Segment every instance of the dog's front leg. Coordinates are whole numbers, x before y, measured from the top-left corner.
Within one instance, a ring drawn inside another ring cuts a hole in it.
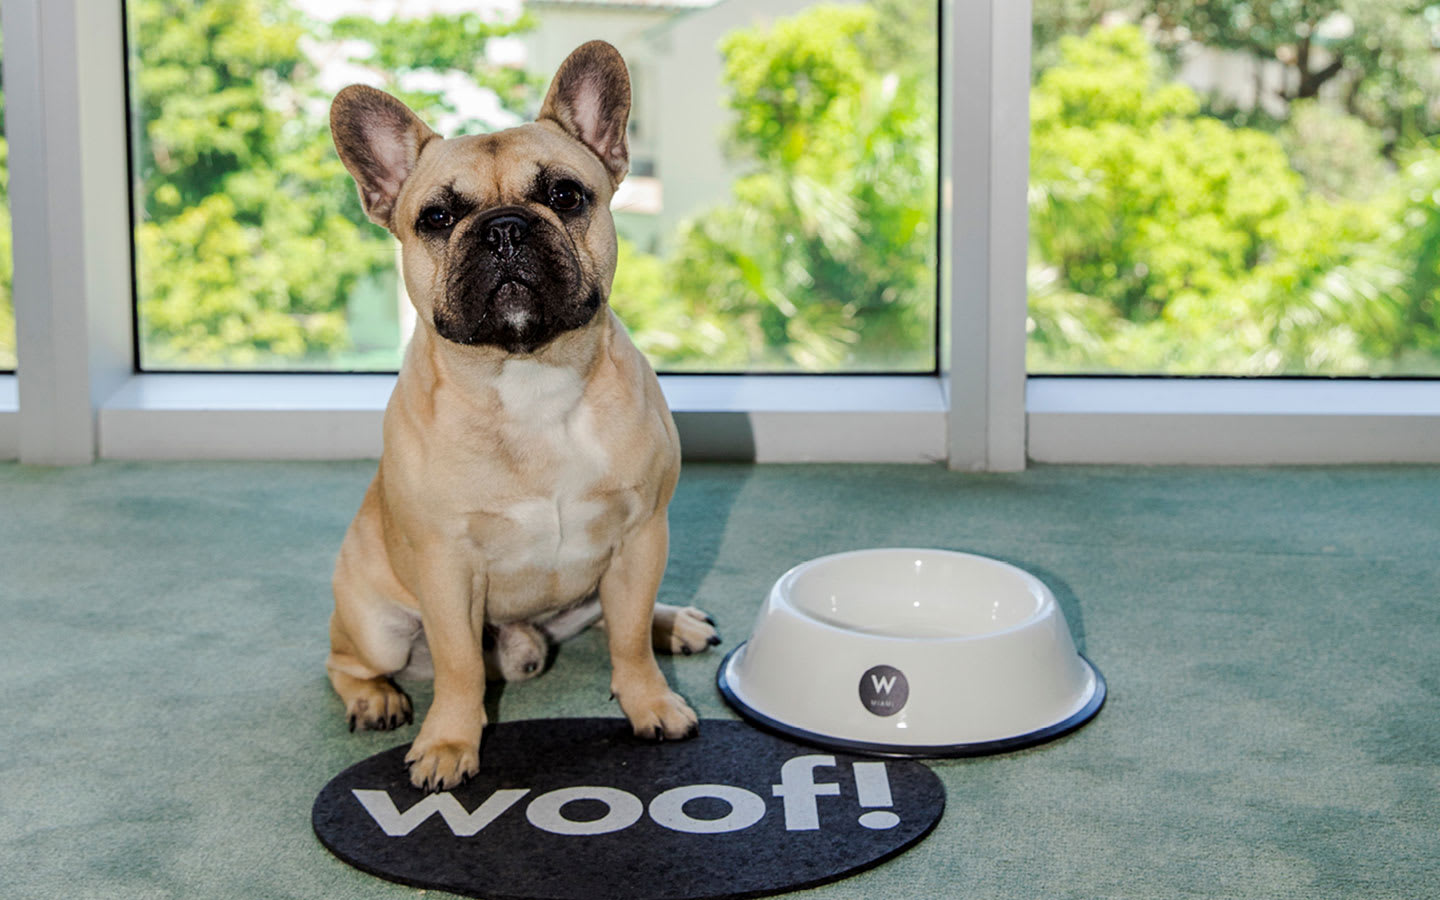
[[[626,539],[600,583],[600,598],[612,664],[611,689],[637,735],[655,739],[679,739],[693,736],[698,730],[698,717],[683,699],[670,689],[655,660],[652,639],[652,623],[655,600],[664,571],[668,549],[668,521],[663,510]]]
[[[422,620],[434,667],[434,696],[417,738],[406,756],[413,785],[426,790],[450,789],[478,771],[480,738],[486,722],[484,699],[486,675],[482,648],[486,586],[484,577],[447,561],[427,566],[420,598]]]

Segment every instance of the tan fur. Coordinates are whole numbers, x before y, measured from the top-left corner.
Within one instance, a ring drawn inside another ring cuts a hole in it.
[[[384,417],[384,452],[376,475],[345,537],[336,563],[329,672],[354,728],[387,728],[410,719],[409,701],[390,678],[411,663],[413,647],[427,644],[435,678],[434,701],[407,758],[416,786],[449,788],[477,770],[486,672],[481,633],[486,624],[527,623],[599,593],[613,665],[612,690],[637,734],[674,739],[693,734],[697,716],[666,684],[652,648],[687,653],[707,648],[716,638],[703,612],[654,606],[667,555],[667,506],[675,488],[680,464],[678,436],[653,372],[607,305],[589,322],[528,353],[454,343],[438,336],[431,318],[445,299],[445,255],[416,233],[414,224],[437,186],[446,185],[491,207],[518,205],[568,231],[579,270],[608,297],[616,259],[616,237],[607,206],[618,178],[591,148],[550,119],[491,135],[440,140],[389,106],[380,118],[397,137],[389,148],[356,147],[354,135],[373,136],[375,111],[389,100],[369,89],[350,88],[337,97],[332,119],[341,156],[403,246],[403,274],[419,322]],[[540,166],[563,168],[595,191],[594,212],[583,230],[526,194]],[[387,196],[383,187],[396,172],[366,170],[372,159],[393,160],[416,146],[397,196]]]

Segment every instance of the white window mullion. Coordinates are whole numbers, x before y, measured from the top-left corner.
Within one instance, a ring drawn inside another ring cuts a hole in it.
[[[947,0],[945,11],[942,158],[942,248],[948,258],[942,266],[945,342],[942,361],[948,396],[948,463],[954,469],[1014,471],[1025,467],[1025,265],[1027,214],[1030,4],[996,0]]]
[[[0,375],[0,460],[12,460],[18,458],[19,450],[19,425],[17,387],[15,375]]]
[[[25,462],[52,464],[86,463],[96,458],[97,408],[133,372],[130,300],[129,242],[122,17],[119,0],[4,0],[6,122],[9,153],[17,348],[18,456]]]

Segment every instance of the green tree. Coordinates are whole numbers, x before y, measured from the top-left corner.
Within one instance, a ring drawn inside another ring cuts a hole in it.
[[[1291,104],[1289,119],[1277,133],[1293,166],[1304,178],[1309,189],[1328,199],[1337,200],[1344,198],[1363,200],[1373,197],[1390,181],[1393,167],[1383,154],[1385,141],[1382,133],[1359,118],[1315,100],[1304,100]]]
[[[140,314],[145,362],[161,366],[264,366],[274,357],[300,359],[328,354],[346,346],[344,297],[361,280],[387,262],[386,245],[365,227],[341,166],[328,149],[322,123],[301,86],[310,74],[300,43],[304,24],[287,6],[251,0],[216,0],[198,6],[179,0],[141,0],[130,5],[137,129],[135,156],[140,194],[136,240]]]
[[[494,91],[504,109],[518,117],[535,112],[546,80],[518,68],[492,65],[486,57],[490,39],[519,35],[536,27],[534,18],[525,13],[512,21],[494,21],[477,13],[462,13],[453,15],[435,14],[418,18],[379,21],[371,17],[346,16],[333,23],[327,36],[331,40],[359,40],[371,48],[363,59],[353,60],[367,66],[383,83],[382,87],[404,100],[424,118],[434,122],[440,115],[457,113],[441,93],[404,89],[403,77],[416,72],[458,72],[475,85]],[[468,132],[489,130],[494,123],[466,119],[460,123],[461,130]]]
[[[1140,0],[1032,0],[1032,66],[1036,74],[1059,62],[1060,38],[1067,36],[1083,35],[1115,14],[1132,22],[1138,17]]]
[[[1403,167],[1397,190],[1400,212],[1390,220],[1396,266],[1404,273],[1398,290],[1392,294],[1403,312],[1401,333],[1390,343],[1390,354],[1399,364],[1407,354],[1419,355],[1430,372],[1440,369],[1440,141],[1413,148],[1402,162]]]
[[[1430,103],[1439,91],[1440,4],[1423,0],[1274,0],[1258,3],[1242,0],[1144,0],[1139,14],[1150,17],[1162,40],[1172,44],[1193,43],[1240,52],[1260,61],[1282,63],[1288,75],[1277,95],[1288,103],[1319,97],[1321,89],[1332,82],[1343,85],[1346,110],[1397,136],[1413,133],[1433,134],[1440,127]]]
[[[1379,237],[1311,288],[1308,305],[1322,309],[1330,318],[1344,321],[1356,332],[1358,349],[1369,362],[1369,374],[1435,374],[1440,371],[1440,144],[1415,145],[1402,156],[1400,170],[1373,205],[1384,226]]]
[[[398,72],[427,66],[444,72],[456,68],[479,80],[488,75],[482,61],[487,37],[514,30],[508,25],[483,26],[475,16],[435,17],[384,26],[342,19],[328,36],[317,23],[306,22],[284,0],[212,0],[199,6],[180,0],[136,0],[129,5],[137,129],[135,156],[141,196],[136,234],[140,318],[146,364],[162,366],[224,366],[323,365],[349,346],[346,301],[363,285],[394,276],[391,239],[365,219],[348,176],[329,143],[327,101],[313,86],[315,71],[302,46],[301,37],[316,32],[323,39],[366,37],[373,52],[364,62]],[[525,103],[525,80],[498,74],[488,82],[502,86],[508,103]]]
[[[1337,302],[1331,274],[1364,258],[1384,235],[1387,208],[1309,194],[1277,138],[1201,116],[1199,98],[1187,87],[1165,79],[1163,68],[1138,28],[1094,28],[1087,36],[1062,39],[1060,64],[1042,74],[1032,93],[1031,266],[1031,368],[1038,371],[1102,370],[1253,374],[1289,371],[1365,371],[1367,335],[1376,334],[1376,305]]]
[[[733,185],[733,202],[685,223],[663,277],[669,299],[679,297],[684,311],[661,312],[638,300],[622,311],[661,365],[804,370],[925,369],[932,364],[935,297],[935,160],[937,156],[933,57],[915,51],[933,38],[933,6],[908,2],[894,4],[904,15],[884,16],[874,6],[817,6],[767,27],[733,32],[720,42],[734,123],[730,137],[732,154],[755,165]],[[662,325],[681,340],[652,338],[649,329]],[[908,22],[918,36],[908,41],[896,29]]]

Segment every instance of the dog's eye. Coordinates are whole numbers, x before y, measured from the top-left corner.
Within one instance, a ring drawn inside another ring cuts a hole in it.
[[[434,206],[424,209],[421,213],[417,225],[420,230],[434,232],[447,230],[455,224],[455,217],[449,210],[439,206]]]
[[[583,189],[578,183],[572,180],[565,179],[558,181],[552,185],[549,191],[549,204],[551,208],[561,212],[571,212],[579,209],[585,203],[585,197]]]

